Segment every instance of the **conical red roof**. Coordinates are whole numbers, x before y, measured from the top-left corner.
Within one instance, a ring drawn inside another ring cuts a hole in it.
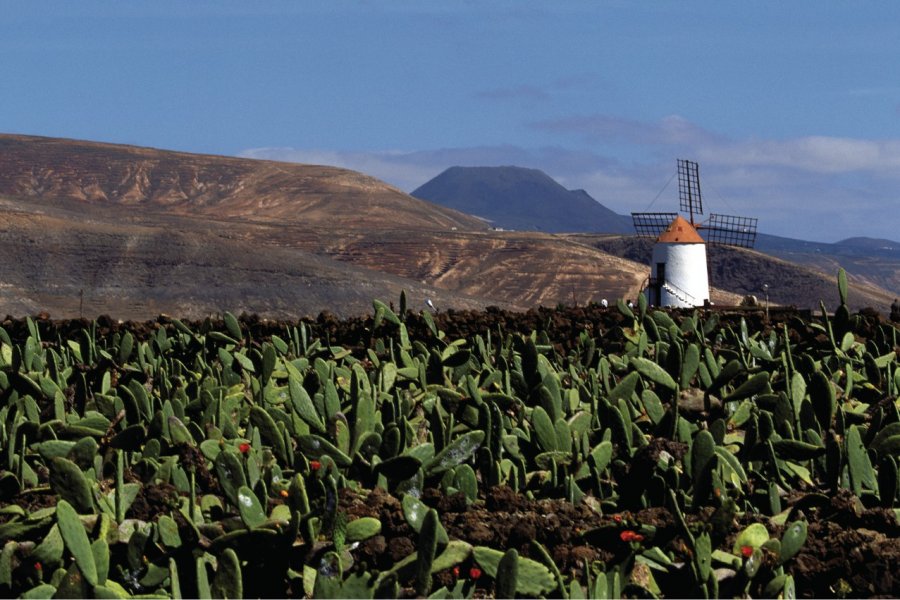
[[[667,228],[657,239],[657,242],[666,243],[705,243],[705,242],[691,223],[686,220],[682,216],[678,215]]]

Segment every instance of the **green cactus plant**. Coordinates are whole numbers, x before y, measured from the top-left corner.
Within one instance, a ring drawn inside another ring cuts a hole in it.
[[[93,489],[83,472],[74,462],[62,457],[53,457],[50,461],[50,472],[49,476],[51,489],[82,513],[94,513]]]
[[[438,528],[440,523],[437,511],[430,509],[425,513],[419,533],[415,581],[415,591],[421,596],[426,596],[431,591],[433,563],[437,552],[438,542]]]
[[[475,430],[461,435],[455,439],[431,459],[423,464],[424,471],[430,476],[441,474],[461,464],[473,456],[486,437],[485,431]]]
[[[673,391],[677,389],[677,384],[671,375],[662,367],[655,362],[649,359],[641,357],[631,357],[630,363],[642,376],[666,389]]]
[[[587,569],[581,582],[558,570],[543,546],[533,542],[528,551],[550,583],[530,589],[537,596],[671,594],[666,585],[683,557],[696,594],[788,595],[795,591],[790,562],[804,549],[806,514],[827,521],[836,507],[828,498],[845,487],[859,496],[858,510],[898,506],[899,413],[888,399],[900,391],[896,327],[883,323],[862,327],[866,314],[800,318],[757,332],[749,315],[740,323],[726,313],[650,311],[639,302],[639,308],[607,332],[595,325],[566,340],[552,338],[550,318],[526,335],[498,328],[455,340],[427,317],[401,311],[397,325],[382,307],[377,331],[368,330],[358,346],[316,336],[311,322],[283,327],[236,319],[195,324],[165,317],[147,331],[92,324],[66,335],[35,319],[0,333],[0,500],[0,539],[11,540],[0,553],[0,589],[12,596],[38,594],[125,597],[129,595],[237,595],[234,579],[244,570],[241,593],[255,595],[284,578],[282,592],[366,597],[391,595],[416,582],[419,551],[375,572],[367,551],[392,535],[372,516],[343,521],[349,496],[379,491],[401,497],[412,529],[421,537],[432,486],[449,495],[462,490],[471,511],[502,496],[490,488],[504,483],[529,500],[567,500],[603,517],[667,505],[676,522],[674,529],[630,524],[645,539],[612,562]],[[461,597],[492,585],[451,571],[469,564],[517,596],[530,568],[522,555],[498,569],[507,549],[479,550],[453,539],[438,521],[435,550],[426,576],[436,597]],[[74,509],[96,569],[96,586],[86,581],[72,549],[79,543],[64,538],[57,506],[30,512],[19,494],[58,495]],[[771,523],[786,523],[783,536],[732,554],[721,549],[740,514],[773,514]],[[171,501],[146,523],[135,520],[162,489],[173,489]],[[787,488],[809,490],[784,512]],[[717,582],[715,566],[736,572]],[[28,560],[41,561],[45,573],[35,574]],[[517,581],[502,578],[513,564]],[[602,526],[583,539],[600,540]],[[703,393],[702,410],[690,402]],[[697,510],[713,510],[697,522]]]
[[[783,564],[795,557],[805,543],[807,538],[808,528],[807,522],[800,520],[787,524],[784,530],[780,545],[780,551],[778,559],[779,563]]]
[[[517,560],[516,571],[516,594],[538,596],[546,594],[556,587],[556,583],[549,569],[542,564],[531,559],[519,556]],[[475,560],[485,573],[496,580],[501,561],[505,553],[488,547],[476,546],[473,550],[473,556]]]
[[[499,598],[512,598],[516,597],[516,593],[518,580],[518,568],[519,556],[517,550],[513,548],[506,551],[501,558],[498,564],[495,580],[495,595]]]
[[[243,598],[243,583],[240,562],[238,555],[232,548],[226,548],[217,558],[217,566],[213,580],[210,585],[210,590],[212,597],[221,598]]]
[[[88,536],[75,508],[66,499],[60,499],[56,507],[57,524],[66,548],[73,557],[78,568],[88,585],[95,586],[100,583],[94,554]]]
[[[381,522],[378,519],[370,517],[362,517],[351,521],[347,524],[345,538],[348,543],[356,542],[368,539],[380,533],[382,528]]]
[[[861,495],[864,489],[877,491],[877,476],[870,459],[866,448],[863,443],[859,429],[855,424],[849,427],[845,441],[848,471],[852,490],[857,496]]]
[[[834,387],[826,374],[821,371],[815,371],[812,375],[808,387],[810,400],[817,420],[822,430],[826,431],[832,427],[832,423],[836,410],[836,399]]]

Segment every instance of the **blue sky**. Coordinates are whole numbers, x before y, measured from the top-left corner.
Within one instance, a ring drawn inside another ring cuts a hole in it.
[[[759,217],[761,232],[827,242],[860,235],[900,240],[900,43],[898,2],[561,1],[322,1],[219,2],[155,0],[151,2],[0,1],[0,131],[134,144],[186,151],[338,165],[363,171],[409,191],[453,165],[515,165],[542,169],[570,189],[581,188],[617,212],[677,209],[677,189],[671,179],[677,157],[699,161],[706,211]]]

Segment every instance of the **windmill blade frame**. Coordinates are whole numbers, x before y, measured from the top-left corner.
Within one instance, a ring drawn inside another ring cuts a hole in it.
[[[699,164],[694,161],[683,159],[677,159],[678,186],[680,205],[681,210],[690,214],[692,224],[694,214],[703,214],[702,197],[700,188],[699,171]]]
[[[641,213],[633,213],[631,214],[635,231],[638,237],[642,237],[655,239],[660,236],[678,215],[678,213],[659,212]]]
[[[755,244],[757,233],[757,218],[732,215],[726,215],[711,213],[709,220],[701,227],[706,234],[705,238],[709,244],[736,246],[746,248],[752,248]]]

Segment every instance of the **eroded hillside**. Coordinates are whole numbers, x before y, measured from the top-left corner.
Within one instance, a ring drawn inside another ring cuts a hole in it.
[[[595,236],[490,231],[480,219],[417,199],[367,175],[343,169],[174,152],[90,142],[0,134],[0,248],[6,257],[0,311],[15,315],[45,310],[58,317],[107,313],[118,318],[150,318],[162,312],[197,317],[229,309],[282,317],[315,315],[324,309],[344,316],[371,311],[371,298],[394,299],[405,289],[413,306],[424,306],[427,299],[440,308],[476,308],[493,305],[516,309],[636,297],[648,274],[646,259],[617,247],[599,245]],[[713,264],[713,286],[713,302],[732,304],[762,281],[779,282],[773,301],[807,307],[833,295],[833,276],[805,270],[784,271],[786,263],[758,253],[739,253]],[[869,285],[856,304],[886,310],[890,302],[888,293]]]
[[[474,217],[416,199],[385,183],[361,173],[339,168],[184,153],[101,143],[24,136],[0,135],[0,195],[39,200],[128,206],[148,212],[215,217],[219,219],[267,220],[280,222],[323,223],[339,229],[396,227],[437,229],[485,229],[484,223]]]

